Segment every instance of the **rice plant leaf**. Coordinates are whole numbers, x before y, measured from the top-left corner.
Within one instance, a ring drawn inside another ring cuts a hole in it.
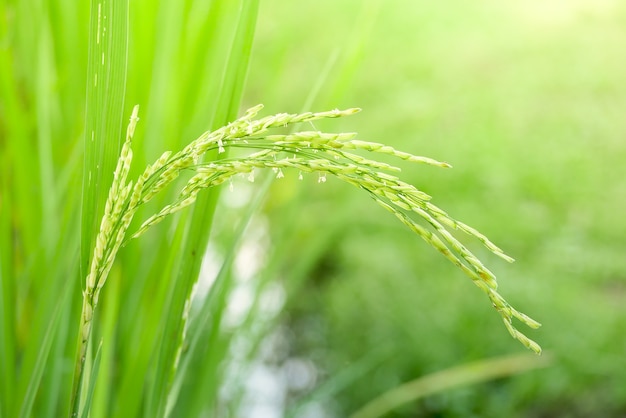
[[[126,81],[128,46],[128,0],[92,0],[91,4],[86,108],[85,113],[83,193],[81,221],[81,259],[80,263],[81,277],[85,276],[96,236],[115,165],[118,158],[122,139],[122,127]]]
[[[14,290],[15,286],[12,265],[12,252],[13,246],[11,242],[11,196],[9,189],[8,175],[0,175],[0,338],[1,342],[0,347],[0,416],[7,415],[12,410],[10,402],[14,399],[13,390],[15,386],[15,340],[14,321],[15,303]],[[0,167],[6,167],[3,157],[0,161]],[[2,156],[8,155],[3,152]]]
[[[190,27],[187,17],[190,2],[165,1],[159,2],[139,1],[133,3],[133,20],[131,30],[133,37],[133,52],[130,56],[129,96],[133,96],[133,89],[139,92],[133,101],[142,105],[140,130],[144,130],[146,140],[141,144],[144,152],[136,152],[133,164],[144,167],[147,156],[158,155],[165,149],[177,149],[185,139],[181,133],[189,120],[180,114],[190,106],[183,93],[187,82],[197,87],[197,78],[181,76],[180,68],[195,58],[197,54],[182,54],[183,46],[190,36]],[[127,247],[121,255],[141,262],[124,262],[124,274],[133,277],[124,296],[128,302],[120,306],[120,317],[140,317],[145,319],[124,324],[120,331],[125,337],[122,343],[133,348],[120,351],[119,363],[132,366],[134,372],[121,374],[118,385],[109,388],[114,404],[110,407],[114,414],[126,414],[137,417],[142,407],[146,416],[157,411],[153,404],[154,375],[159,373],[156,367],[151,367],[156,360],[161,334],[159,327],[160,316],[166,314],[165,301],[173,295],[171,289],[176,289],[174,280],[167,276],[175,270],[181,232],[176,234],[173,240],[164,245],[164,240],[141,240]],[[146,399],[136,395],[135,389],[145,385]],[[151,294],[150,303],[146,303],[145,294]],[[154,353],[151,355],[139,355],[139,353]]]
[[[52,315],[44,337],[41,343],[35,365],[33,370],[30,374],[30,379],[21,406],[19,416],[21,418],[27,418],[31,416],[36,393],[40,385],[52,343],[58,328],[62,310],[70,294],[69,290],[72,286],[67,286],[61,297]]]
[[[538,357],[524,353],[481,360],[454,367],[419,378],[396,387],[374,399],[352,414],[350,418],[374,418],[381,417],[404,404],[415,401],[423,397],[461,386],[475,384],[524,372],[538,368],[546,367],[552,362],[549,356]]]
[[[119,155],[122,132],[123,110],[127,73],[129,0],[91,0],[89,50],[87,77],[87,94],[85,115],[84,152],[84,163],[82,197],[80,259],[80,277],[85,277],[99,224],[117,160]],[[78,413],[83,370],[80,370],[75,377],[72,392],[72,405],[73,415]]]
[[[68,301],[62,310],[55,336],[37,397],[36,416],[54,418],[60,416],[67,416],[67,413],[60,414],[59,411],[67,406],[67,401],[69,398],[69,382],[67,370],[67,364],[66,349],[68,346],[73,347],[73,332],[74,318],[72,314],[71,304],[68,297]],[[77,271],[78,265],[78,253],[76,251],[67,271]],[[77,251],[78,247],[78,222],[75,223],[77,227],[73,230],[75,239],[72,240]]]
[[[94,360],[94,367],[99,366],[98,373],[100,383],[96,388],[95,383],[95,378],[92,374],[91,380],[93,381],[90,395],[86,404],[90,406],[91,416],[93,418],[110,416],[110,412],[108,412],[108,403],[113,390],[111,382],[114,381],[112,374],[115,369],[115,342],[116,328],[120,321],[119,314],[121,277],[117,276],[112,278],[103,292],[103,298],[106,302],[102,307],[102,312],[100,318],[101,330],[100,334],[101,342],[98,351],[99,359]],[[106,346],[102,347],[102,341],[107,341]]]
[[[10,246],[7,239],[10,235],[8,227],[10,225],[9,216],[10,211],[3,206],[8,206],[6,197],[0,200],[0,338],[2,342],[0,345],[0,370],[2,374],[0,377],[0,416],[7,414],[11,408],[9,402],[13,398],[12,389],[15,385],[14,367],[15,361],[15,342],[13,324],[14,301],[13,292],[14,285],[10,268]],[[0,183],[0,196],[8,196],[3,192],[7,189]],[[5,182],[0,179],[1,183]]]
[[[182,257],[176,280],[175,295],[171,300],[166,312],[163,343],[159,353],[156,380],[152,397],[158,404],[158,416],[165,412],[167,397],[167,391],[172,382],[177,353],[182,343],[181,339],[184,322],[182,315],[184,304],[188,300],[193,284],[197,279],[202,261],[202,255],[206,250],[217,198],[217,192],[213,190],[199,196],[191,215],[189,232],[181,250]],[[212,90],[219,92],[218,101],[212,104],[214,111],[210,116],[210,126],[220,126],[236,118],[246,74],[258,8],[258,0],[245,0],[239,3],[222,0],[213,3],[214,13],[222,13],[223,17],[214,14],[213,18],[222,26],[233,20],[234,15],[236,24],[234,37],[226,52],[227,63],[223,71],[224,76],[217,85],[212,86]],[[223,26],[221,30],[232,30],[232,27]],[[221,52],[215,50],[214,54]]]
[[[80,418],[88,418],[92,401],[92,399],[96,385],[100,366],[102,350],[103,341],[101,340],[98,347],[91,369],[91,374],[87,388],[87,394],[84,406],[80,414]]]

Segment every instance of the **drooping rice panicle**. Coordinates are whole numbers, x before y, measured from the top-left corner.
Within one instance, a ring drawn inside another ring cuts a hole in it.
[[[325,112],[294,114],[283,113],[255,119],[262,106],[258,105],[248,110],[242,117],[219,129],[204,133],[177,153],[165,152],[133,182],[127,180],[132,160],[131,142],[138,119],[138,107],[134,108],[108,197],[92,257],[83,298],[80,356],[83,360],[99,295],[136,212],[138,208],[173,183],[182,172],[190,170],[195,173],[187,182],[175,200],[144,221],[131,238],[136,238],[168,216],[194,203],[198,194],[204,189],[222,184],[238,175],[246,175],[250,181],[254,181],[254,171],[262,169],[273,169],[278,178],[284,177],[284,170],[295,169],[300,173],[320,173],[319,181],[323,182],[328,174],[365,191],[380,205],[392,213],[405,225],[465,273],[490,299],[510,334],[531,350],[540,353],[541,347],[514,327],[512,319],[516,318],[531,328],[538,328],[540,324],[511,307],[497,292],[496,278],[470,250],[451,234],[449,229],[462,231],[474,237],[493,253],[508,261],[514,261],[480,232],[454,219],[431,202],[430,196],[390,173],[401,171],[396,167],[351,152],[359,151],[375,154],[385,154],[405,161],[447,168],[451,166],[447,163],[397,150],[384,144],[357,140],[354,133],[326,133],[314,131],[303,131],[288,135],[266,134],[269,130],[299,123],[346,116],[357,113],[360,109],[334,110]],[[230,147],[254,150],[248,155],[202,163],[201,158],[208,152],[217,150],[219,156]],[[411,216],[416,216],[433,229],[421,225]]]

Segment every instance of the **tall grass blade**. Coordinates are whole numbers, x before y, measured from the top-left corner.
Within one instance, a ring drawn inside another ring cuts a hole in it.
[[[127,69],[129,0],[91,0],[89,50],[87,77],[87,93],[84,143],[85,147],[82,198],[81,227],[81,246],[80,269],[81,277],[85,277],[108,192],[119,153],[122,134],[122,123]],[[77,365],[72,392],[72,415],[76,416],[79,408],[84,359],[79,348]],[[79,329],[79,347],[81,338]]]
[[[212,189],[210,192],[199,196],[190,219],[188,234],[181,250],[182,258],[176,280],[177,284],[168,307],[164,331],[164,343],[159,354],[156,381],[152,398],[158,401],[158,416],[165,412],[168,389],[172,383],[176,357],[182,343],[181,339],[184,322],[182,315],[185,303],[189,298],[192,285],[197,279],[202,261],[202,256],[206,250],[218,193]],[[211,103],[208,107],[213,109],[209,126],[213,127],[222,125],[236,117],[246,74],[258,8],[258,0],[245,0],[240,3],[221,0],[212,3],[213,19],[218,19],[219,25],[214,30],[229,33],[234,25],[236,29],[231,44],[226,45],[226,51],[212,51],[214,60],[222,54],[227,61],[223,70],[224,77],[209,90],[219,91],[217,102]]]
[[[0,384],[0,416],[7,416],[12,409],[10,402],[14,399],[13,390],[15,383],[15,342],[14,320],[15,300],[12,263],[11,222],[11,205],[8,181],[8,175],[0,175],[0,182],[0,341]],[[5,157],[8,153],[2,152],[0,166],[5,167]]]
[[[66,349],[74,344],[68,344],[69,340],[73,343],[74,316],[73,316],[70,302],[71,298],[67,298],[66,303],[62,310],[54,340],[51,349],[38,395],[39,399],[36,403],[36,417],[44,417],[55,418],[61,416],[67,416],[67,411],[61,413],[60,411],[67,407],[67,402],[69,398],[69,387],[71,377],[68,373],[68,359],[72,357],[66,356]],[[78,253],[76,252],[67,271],[77,271],[78,265]],[[76,239],[72,240],[78,250],[78,228],[74,229]]]
[[[86,389],[87,394],[85,404],[85,406],[81,412],[80,415],[81,418],[88,418],[90,414],[90,407],[92,403],[92,399],[95,389],[100,368],[103,341],[100,341],[91,369],[91,374],[88,385]]]
[[[241,5],[234,40],[229,52],[229,57],[226,69],[226,76],[223,82],[219,101],[220,105],[216,110],[214,123],[223,124],[236,118],[248,69],[258,10],[258,0],[244,0]],[[194,390],[196,394],[209,393],[213,395],[207,398],[196,396],[189,399],[191,403],[186,409],[191,416],[200,413],[204,408],[214,406],[211,401],[215,400],[220,386],[220,375],[219,364],[228,346],[219,343],[221,334],[220,329],[222,315],[225,310],[230,281],[225,279],[227,271],[224,271],[225,275],[224,280],[216,279],[203,308],[207,312],[212,312],[211,325],[206,334],[206,328],[196,330],[199,334],[203,333],[208,339],[208,346],[213,348],[206,352],[201,362],[203,371],[200,383]],[[207,196],[207,200],[203,203],[207,206],[205,210],[212,213],[215,209],[216,201]],[[249,212],[242,221],[241,231],[234,236],[239,238],[245,229],[246,220],[251,218],[253,212]],[[194,260],[196,265],[192,267],[193,277],[197,277],[202,260]],[[204,250],[208,242],[208,235],[204,237],[195,237]],[[235,251],[236,243],[232,244],[230,251]],[[194,215],[201,213],[195,211]]]
[[[113,389],[109,383],[114,381],[113,376],[116,368],[115,353],[115,349],[117,326],[121,321],[119,317],[120,291],[122,277],[118,273],[116,277],[112,277],[103,293],[103,304],[100,319],[100,342],[98,363],[94,359],[94,367],[99,365],[98,374],[100,384],[96,386],[93,374],[92,376],[93,384],[91,402],[87,402],[87,405],[91,405],[91,418],[104,417],[110,416],[109,405]]]
[[[49,322],[45,336],[40,346],[36,362],[25,394],[21,406],[19,416],[21,418],[26,418],[31,417],[34,400],[42,378],[52,343],[58,328],[62,310],[69,296],[69,292],[70,286],[67,286],[63,298],[61,298]]]
[[[89,51],[87,75],[87,96],[85,115],[83,192],[81,242],[81,276],[85,277],[108,190],[112,180],[112,174],[119,155],[122,137],[122,126],[126,80],[128,45],[128,0],[91,0]]]
[[[383,416],[404,404],[415,401],[426,396],[461,386],[475,384],[524,372],[534,369],[548,366],[551,361],[549,356],[540,357],[526,354],[517,354],[469,363],[431,374],[401,385],[389,391],[374,399],[350,416],[353,418],[375,418]]]

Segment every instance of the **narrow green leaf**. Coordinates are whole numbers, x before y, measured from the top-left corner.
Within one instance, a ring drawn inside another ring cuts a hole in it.
[[[11,212],[10,196],[7,182],[8,176],[0,176],[0,341],[0,370],[2,374],[0,378],[0,416],[8,416],[11,409],[10,401],[13,397],[13,388],[15,384],[15,342],[14,321],[15,301],[14,290],[15,284],[13,278],[11,259],[12,259],[11,230]]]
[[[116,328],[119,323],[119,313],[121,278],[118,270],[115,275],[108,280],[107,285],[103,291],[102,297],[103,303],[101,307],[101,331],[99,334],[102,341],[108,341],[104,348],[101,341],[99,349],[100,362],[98,374],[100,383],[97,387],[91,389],[93,398],[92,403],[88,402],[90,409],[92,418],[103,417],[110,417],[109,407],[110,395],[113,390],[114,380],[112,375],[115,369],[115,356]]]
[[[61,414],[60,409],[64,408],[69,398],[68,369],[68,359],[65,355],[66,348],[74,345],[67,342],[73,341],[71,330],[74,320],[71,307],[70,297],[63,308],[55,334],[49,357],[37,397],[38,397],[35,416],[45,418],[55,418],[59,416],[66,416],[66,414]],[[76,250],[73,262],[68,267],[68,271],[77,271],[78,265],[78,255]],[[78,228],[74,229],[74,248],[78,250]]]
[[[96,385],[100,366],[102,350],[103,342],[101,339],[91,368],[91,374],[89,382],[87,389],[87,393],[86,400],[80,415],[81,418],[85,418],[89,417],[89,415],[92,399]]]
[[[159,402],[157,416],[162,415],[165,411],[168,390],[172,382],[177,353],[182,343],[181,338],[184,322],[182,315],[185,303],[188,299],[193,284],[197,279],[202,261],[208,242],[213,216],[218,195],[214,189],[199,196],[192,213],[188,235],[180,252],[182,257],[176,280],[176,297],[172,298],[166,312],[163,342],[158,359],[157,372],[152,399]],[[239,8],[235,7],[238,3],[223,0],[212,3],[213,13],[220,13],[224,15],[213,14],[211,18],[220,23],[216,30],[232,31],[232,25],[228,25],[235,17],[236,31],[231,45],[228,45],[226,57],[227,61],[223,71],[224,76],[218,85],[214,85],[210,90],[218,91],[218,101],[208,106],[214,109],[210,116],[210,127],[220,126],[236,118],[246,74],[258,8],[258,0],[244,0]],[[220,51],[214,51],[214,56]]]
[[[15,344],[14,316],[15,308],[15,281],[13,263],[12,215],[14,211],[10,178],[12,170],[12,152],[3,138],[0,142],[0,342],[0,395],[0,416],[9,416],[12,410],[13,390],[16,384],[15,377]],[[9,100],[10,82],[8,75],[9,71],[4,70],[0,72],[0,98],[4,104]],[[5,127],[0,124],[0,137],[5,138],[9,137]],[[4,50],[0,49],[1,62],[8,57]],[[18,112],[9,103],[8,107],[13,114]],[[7,123],[15,123],[18,121],[12,120]]]
[[[385,393],[369,402],[350,416],[354,418],[375,418],[380,417],[409,402],[415,401],[425,396],[451,389],[455,387],[479,383],[524,372],[538,368],[547,367],[551,362],[549,356],[539,357],[527,354],[517,354],[472,362],[431,374],[403,384]]]
[[[90,14],[89,54],[87,76],[87,94],[84,141],[85,146],[82,196],[80,260],[80,274],[83,279],[86,275],[89,261],[111,182],[114,169],[119,155],[120,145],[124,137],[122,133],[123,112],[126,83],[128,44],[128,27],[129,9],[128,0],[92,0]],[[73,415],[78,412],[83,371],[77,369],[72,392]]]
[[[91,0],[89,56],[87,75],[87,99],[85,112],[83,198],[81,220],[82,224],[81,237],[81,260],[80,265],[81,277],[85,276],[107,195],[123,138],[122,129],[126,80],[128,45],[128,0]]]
[[[62,294],[47,326],[47,330],[39,348],[37,359],[33,370],[30,374],[30,378],[28,386],[22,402],[19,415],[20,418],[27,418],[31,416],[34,400],[42,378],[48,357],[56,331],[59,325],[59,321],[64,304],[66,303],[70,294],[69,290],[72,286],[67,286]]]

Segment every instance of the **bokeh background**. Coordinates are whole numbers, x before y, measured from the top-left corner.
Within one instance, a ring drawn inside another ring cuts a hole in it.
[[[434,196],[434,203],[487,235],[518,261],[509,265],[472,244],[480,257],[499,277],[501,293],[515,306],[544,324],[530,334],[552,358],[551,366],[504,379],[448,390],[396,410],[391,416],[617,417],[626,415],[626,116],[626,81],[626,7],[619,1],[601,0],[500,2],[495,0],[438,2],[400,0],[388,2],[284,2],[269,0],[262,2],[245,98],[247,105],[263,101],[270,111],[300,111],[314,90],[313,109],[359,106],[364,112],[324,129],[359,131],[360,138],[388,143],[400,149],[450,162],[454,169],[403,166],[403,177]],[[278,340],[264,362],[276,370],[286,370],[288,401],[294,403],[321,386],[333,394],[322,401],[310,400],[298,413],[313,416],[344,416],[398,384],[468,362],[525,350],[509,336],[486,298],[466,277],[364,195],[337,181],[299,183],[294,173],[275,184],[265,208],[273,241],[283,243],[271,256],[281,258],[282,283],[290,292],[277,325]]]

